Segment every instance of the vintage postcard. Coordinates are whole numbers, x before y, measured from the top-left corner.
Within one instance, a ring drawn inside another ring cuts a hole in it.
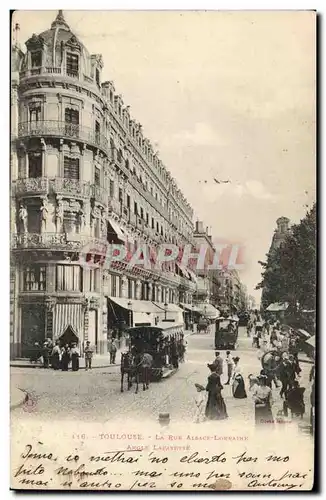
[[[316,278],[316,17],[315,11],[22,11],[12,14],[11,73],[11,271],[10,276],[11,488],[16,490],[191,491],[310,491],[314,486]]]

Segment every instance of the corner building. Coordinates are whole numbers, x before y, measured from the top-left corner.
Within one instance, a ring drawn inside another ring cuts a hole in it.
[[[11,326],[11,357],[28,357],[31,345],[47,338],[70,342],[76,335],[80,348],[87,339],[95,346],[98,353],[106,353],[108,328],[145,323],[156,324],[167,315],[179,323],[184,320],[179,303],[191,303],[196,287],[196,278],[173,262],[164,270],[155,271],[138,266],[128,270],[123,262],[107,268],[102,266],[80,265],[81,254],[87,247],[92,249],[92,263],[105,257],[107,243],[135,245],[145,242],[154,248],[167,241],[182,246],[193,241],[193,211],[153,149],[149,140],[144,137],[141,125],[131,118],[130,110],[116,92],[113,83],[101,81],[103,62],[100,54],[91,55],[70,29],[60,10],[50,29],[27,40],[25,54],[16,42],[12,49],[12,84],[11,117],[12,126],[11,163],[12,194],[11,199]]]

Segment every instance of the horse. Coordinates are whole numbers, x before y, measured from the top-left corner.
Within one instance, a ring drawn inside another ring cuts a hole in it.
[[[132,379],[135,378],[136,386],[135,394],[139,393],[138,392],[140,378],[143,384],[143,391],[147,390],[149,387],[150,376],[149,376],[151,368],[153,363],[153,359],[151,355],[147,353],[138,353],[134,355],[130,352],[121,355],[121,392],[123,392],[123,386],[124,376],[127,372],[128,387],[128,391],[132,385]]]
[[[121,376],[121,392],[124,392],[123,387],[124,377],[126,373],[127,375],[127,386],[128,390],[131,388],[132,384],[132,378],[135,373],[134,359],[130,351],[126,353],[122,353],[121,356],[121,362],[120,366]],[[138,388],[139,378],[136,372],[136,393],[138,392]]]

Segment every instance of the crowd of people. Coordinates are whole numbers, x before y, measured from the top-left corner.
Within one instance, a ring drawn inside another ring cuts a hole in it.
[[[304,399],[305,387],[300,386],[301,370],[298,358],[300,339],[294,330],[285,325],[281,325],[279,321],[262,321],[259,315],[254,314],[250,318],[248,324],[248,335],[253,337],[253,346],[260,350],[258,356],[262,363],[262,367],[258,375],[250,374],[248,378],[248,391],[254,403],[255,418],[256,426],[266,423],[270,425],[276,422],[278,418],[295,417],[303,418],[306,411]],[[247,398],[246,384],[243,376],[239,356],[232,357],[230,351],[226,351],[226,356],[222,357],[218,351],[213,363],[207,365],[210,371],[206,387],[200,384],[195,384],[197,395],[195,399],[196,409],[195,421],[200,422],[207,420],[221,420],[228,417],[225,403],[222,393],[224,387],[221,381],[224,371],[224,363],[226,367],[226,379],[224,385],[232,384],[232,398],[243,399]],[[273,395],[273,389],[279,391],[280,408],[274,411],[276,417],[273,417],[273,405],[276,399]],[[311,421],[314,410],[314,390],[312,386],[311,397]],[[314,384],[314,369],[311,369],[310,380]]]
[[[30,362],[35,364],[40,361],[45,369],[51,368],[55,370],[69,371],[70,363],[72,371],[78,371],[80,367],[79,360],[81,355],[76,343],[61,345],[59,341],[55,341],[54,345],[51,339],[48,339],[44,342],[42,347],[36,342],[34,346],[34,351],[30,359]],[[84,348],[85,369],[89,371],[92,367],[93,349],[91,346],[89,341],[87,341]]]

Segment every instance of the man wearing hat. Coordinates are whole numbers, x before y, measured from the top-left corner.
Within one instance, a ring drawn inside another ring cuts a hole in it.
[[[233,373],[234,363],[230,351],[226,351],[226,357],[227,371],[228,379],[225,385],[229,385]]]
[[[215,355],[216,357],[213,364],[216,366],[216,370],[215,370],[217,374],[221,376],[223,373],[223,360],[221,357],[219,352],[215,352]]]
[[[86,346],[84,350],[85,358],[85,367],[86,371],[92,368],[92,362],[93,350],[90,345],[90,343],[88,340],[86,343]]]

